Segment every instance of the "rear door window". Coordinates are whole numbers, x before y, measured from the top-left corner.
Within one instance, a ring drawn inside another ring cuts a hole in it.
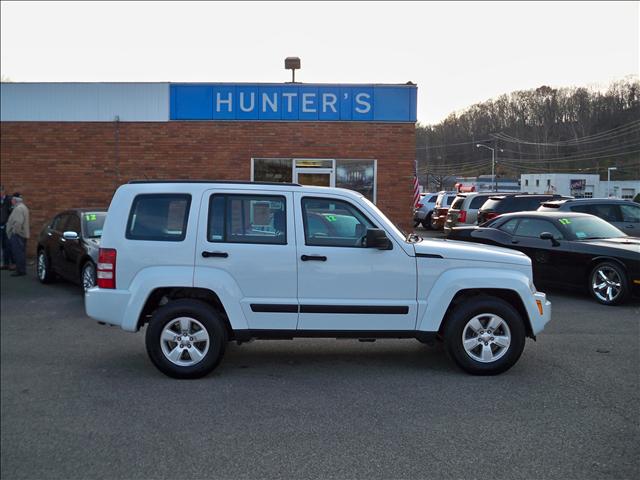
[[[183,241],[186,235],[187,224],[191,200],[191,195],[185,194],[140,194],[135,197],[130,213],[127,225],[126,238],[134,240],[170,241]]]
[[[208,232],[207,238],[209,242],[265,244],[287,244],[286,219],[286,198],[282,196],[261,195],[225,194],[215,194],[210,197]]]
[[[446,198],[446,202],[445,206],[450,206],[456,197],[456,195],[448,195]]]

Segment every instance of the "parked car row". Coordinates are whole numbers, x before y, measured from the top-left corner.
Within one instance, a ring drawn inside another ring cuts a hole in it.
[[[640,236],[640,204],[626,200],[614,199],[579,199],[558,195],[547,195],[508,193],[482,192],[459,193],[455,195],[451,192],[440,192],[436,197],[436,202],[432,205],[422,201],[416,208],[414,214],[414,226],[421,224],[426,228],[437,230],[442,229],[448,237],[455,226],[480,225],[503,214],[524,211],[558,211],[588,213],[596,216],[610,223],[630,236]],[[433,198],[434,194],[426,194],[425,197]]]

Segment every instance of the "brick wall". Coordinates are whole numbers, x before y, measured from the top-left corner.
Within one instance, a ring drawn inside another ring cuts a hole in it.
[[[413,124],[312,122],[197,122],[135,123],[40,122],[1,122],[1,181],[9,192],[21,191],[31,212],[32,239],[29,244],[29,254],[34,255],[35,238],[46,221],[58,211],[73,207],[107,206],[117,186],[132,179],[154,178],[250,180],[250,158],[255,157],[361,158],[378,160],[377,183],[377,204],[391,219],[404,228],[409,228],[411,222],[412,180],[415,151],[415,129]]]

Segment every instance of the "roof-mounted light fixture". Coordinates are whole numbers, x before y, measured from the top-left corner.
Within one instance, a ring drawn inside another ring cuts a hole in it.
[[[295,70],[301,68],[301,62],[299,57],[288,57],[286,58],[285,59],[285,69],[290,70],[292,70],[292,83],[295,83]]]

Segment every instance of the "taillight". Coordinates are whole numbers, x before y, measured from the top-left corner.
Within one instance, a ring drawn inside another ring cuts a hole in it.
[[[99,252],[97,270],[97,287],[105,289],[115,289],[116,285],[116,259],[117,253],[116,249],[100,248]]]
[[[467,212],[462,210],[460,210],[458,216],[458,221],[461,223],[465,223],[466,221]]]
[[[500,214],[493,212],[488,212],[490,213],[485,213],[485,220],[489,220],[497,217]]]
[[[416,208],[419,209],[423,207],[424,205],[421,203],[416,203]]]

